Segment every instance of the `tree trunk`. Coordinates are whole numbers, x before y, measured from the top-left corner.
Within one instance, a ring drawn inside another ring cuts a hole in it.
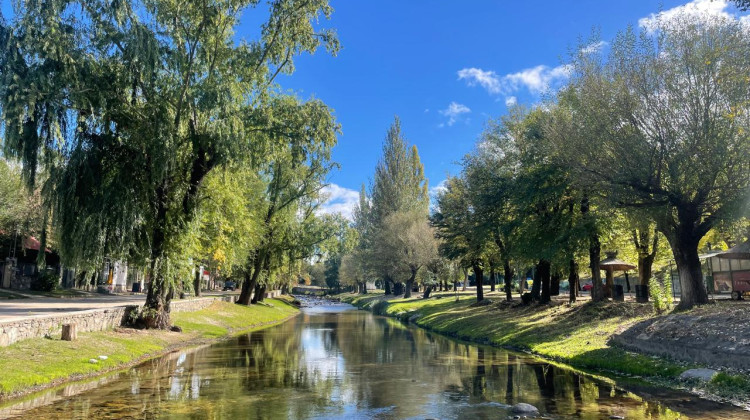
[[[656,231],[653,232],[653,242],[649,250],[650,234],[650,229],[647,228],[632,232],[633,238],[638,254],[638,261],[639,285],[647,287],[652,276],[652,265],[657,252],[658,242],[658,235]]]
[[[610,269],[605,270],[606,278],[606,282],[605,289],[604,291],[607,298],[613,298],[614,280],[614,270]]]
[[[495,292],[496,288],[495,281],[495,269],[494,264],[490,264],[490,274],[489,278],[490,284],[490,292]]]
[[[466,291],[467,290],[468,282],[469,282],[468,269],[464,269],[464,279],[462,289],[462,291]]]
[[[260,291],[257,300],[257,302],[263,302],[265,298],[265,294],[268,288],[268,285],[264,284],[260,287]]]
[[[261,270],[262,262],[263,257],[259,258],[257,257],[251,268],[252,274],[245,272],[245,280],[242,285],[241,292],[236,304],[249,305],[251,302],[252,293],[256,290],[258,277]],[[254,299],[252,303],[257,303]]]
[[[558,271],[556,271],[551,277],[550,290],[550,295],[553,296],[559,296],[560,292],[560,281],[562,277],[562,274]]]
[[[252,299],[250,302],[252,304],[256,304],[260,301],[262,300],[262,293],[261,291],[263,287],[260,283],[256,283],[254,286],[253,294]]]
[[[600,261],[601,257],[601,246],[598,235],[595,233],[590,236],[589,243],[589,251],[590,265],[592,276],[591,301],[604,301],[607,297],[603,288],[601,277]]]
[[[504,285],[506,296],[506,301],[512,301],[512,292],[511,294],[513,271],[510,264],[510,261],[506,259],[504,262]]]
[[[483,300],[483,271],[479,264],[476,262],[472,264],[472,268],[474,272],[476,285],[477,303]]]
[[[631,291],[631,286],[628,273],[627,270],[624,274],[625,279],[626,283],[627,293],[630,293]]]
[[[392,293],[391,283],[390,279],[386,278],[385,278],[383,282],[384,282],[384,294],[387,295],[391,295]]]
[[[590,262],[589,266],[592,274],[592,278],[591,301],[601,301],[606,300],[606,296],[604,293],[601,280],[600,262],[601,258],[601,245],[598,233],[595,228],[590,232],[589,239],[589,256]],[[581,203],[581,213],[585,219],[590,219],[589,208],[590,205],[588,195],[584,194]]]
[[[697,304],[704,304],[708,303],[708,295],[703,280],[700,261],[698,255],[698,243],[701,238],[689,231],[689,229],[681,225],[677,227],[677,233],[672,235],[667,235],[670,243],[680,279],[681,294],[678,308],[684,309],[688,309]]]
[[[416,271],[412,270],[411,277],[407,280],[404,294],[404,298],[410,298],[412,293],[412,289],[414,288],[414,283],[416,276]]]
[[[162,275],[160,265],[164,264],[164,249],[167,221],[167,205],[168,187],[166,183],[162,183],[157,189],[156,194],[157,212],[151,240],[151,282],[141,316],[141,320],[145,327],[151,329],[166,329],[170,327],[170,309],[171,295],[168,291],[167,281]]]
[[[549,303],[551,299],[550,294],[550,287],[551,275],[550,262],[546,260],[540,260],[538,264],[538,268],[540,281],[541,285],[541,290],[540,303],[544,304]]]
[[[393,293],[396,297],[405,293],[404,288],[404,284],[401,282],[394,282]]]
[[[142,321],[145,327],[151,329],[168,329],[170,326],[170,305],[171,297],[165,287],[165,280],[156,281],[153,277],[147,295],[142,314]]]
[[[199,266],[195,266],[196,271],[196,275],[194,277],[194,292],[196,297],[200,297],[201,295],[201,281],[202,271]]]
[[[531,292],[532,299],[537,301],[541,300],[541,279],[540,272],[541,274],[541,269],[539,265],[542,262],[540,261],[535,267]]]
[[[568,279],[569,283],[569,302],[575,302],[577,294],[577,288],[579,280],[578,271],[578,265],[574,259],[570,259],[569,264],[569,275]]]
[[[427,286],[426,286],[423,294],[423,298],[425,299],[429,298],[433,288],[433,286],[429,285]]]

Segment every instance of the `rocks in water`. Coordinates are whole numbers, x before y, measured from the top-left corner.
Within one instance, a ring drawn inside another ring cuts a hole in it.
[[[703,381],[710,381],[714,376],[718,374],[718,371],[712,369],[702,368],[696,369],[690,369],[685,371],[681,374],[679,378],[683,380],[697,379]]]
[[[536,407],[530,404],[524,403],[519,403],[512,406],[510,410],[512,414],[529,415],[538,415],[539,411]]]

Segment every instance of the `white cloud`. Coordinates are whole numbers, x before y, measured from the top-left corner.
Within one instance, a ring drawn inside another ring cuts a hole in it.
[[[685,16],[695,18],[703,18],[711,16],[721,16],[731,18],[733,17],[726,10],[729,3],[725,0],[694,0],[683,5],[656,13],[651,13],[649,16],[639,19],[638,24],[648,32],[653,32],[657,30],[659,25],[659,20],[669,21],[681,16]]]
[[[462,114],[470,113],[472,111],[467,106],[458,103],[454,101],[449,104],[448,109],[437,111],[442,115],[448,117],[447,125],[452,126]]]
[[[511,107],[516,105],[517,103],[517,98],[514,96],[510,96],[505,98],[505,103],[506,107]]]
[[[606,42],[608,41],[601,41],[595,42],[588,45],[582,48],[581,51],[584,54],[588,54],[597,53],[599,52],[610,43]]]
[[[324,214],[333,214],[338,213],[351,221],[353,217],[353,211],[359,200],[359,192],[348,188],[342,187],[336,184],[330,184],[321,189],[325,200],[319,209],[319,213]]]
[[[433,207],[437,204],[437,197],[439,193],[446,190],[446,180],[444,179],[436,185],[429,188],[430,206]]]
[[[540,94],[544,92],[568,78],[572,70],[570,65],[563,65],[552,68],[544,65],[534,67],[504,76],[503,81],[510,91],[514,92],[522,88],[526,88],[533,94]]]
[[[458,71],[458,76],[459,80],[466,80],[470,87],[478,84],[487,90],[490,94],[496,94],[501,92],[501,83],[500,79],[496,73],[492,71],[487,71],[477,68],[465,68]]]
[[[504,94],[508,96],[524,88],[534,95],[539,95],[550,89],[557,87],[569,77],[571,72],[571,65],[562,65],[555,67],[549,67],[545,65],[539,65],[534,67],[522,70],[514,73],[510,73],[500,77],[495,72],[474,68],[466,68],[458,71],[459,80],[465,79],[469,86],[479,85],[485,88],[490,94]]]

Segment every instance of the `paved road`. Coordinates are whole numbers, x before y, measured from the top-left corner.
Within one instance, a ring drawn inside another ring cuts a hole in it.
[[[28,295],[29,299],[0,299],[0,322],[7,322],[53,314],[114,307],[128,305],[141,304],[145,303],[145,294],[127,295],[107,295],[91,294],[90,296],[76,297],[52,298]],[[203,291],[202,296],[218,296],[226,294],[235,294],[239,292]]]
[[[145,295],[106,295],[86,297],[66,298],[32,297],[28,299],[22,299],[0,300],[0,322],[5,322],[31,318],[38,316],[95,309],[137,304],[142,304],[145,300]]]

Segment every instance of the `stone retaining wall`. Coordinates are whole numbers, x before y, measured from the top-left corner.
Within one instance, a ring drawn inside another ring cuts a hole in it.
[[[171,304],[171,312],[191,312],[200,310],[205,308],[209,306],[219,298],[213,297],[204,297],[202,298],[193,299],[185,300],[173,300]]]
[[[123,325],[131,312],[139,307],[137,304],[117,307],[72,312],[56,315],[43,315],[17,321],[5,322],[0,322],[0,348],[25,339],[43,337],[47,336],[54,337],[61,335],[62,324],[76,324],[78,332],[104,331]],[[213,297],[185,300],[176,300],[172,302],[171,307],[172,312],[190,312],[204,309],[217,300]]]

